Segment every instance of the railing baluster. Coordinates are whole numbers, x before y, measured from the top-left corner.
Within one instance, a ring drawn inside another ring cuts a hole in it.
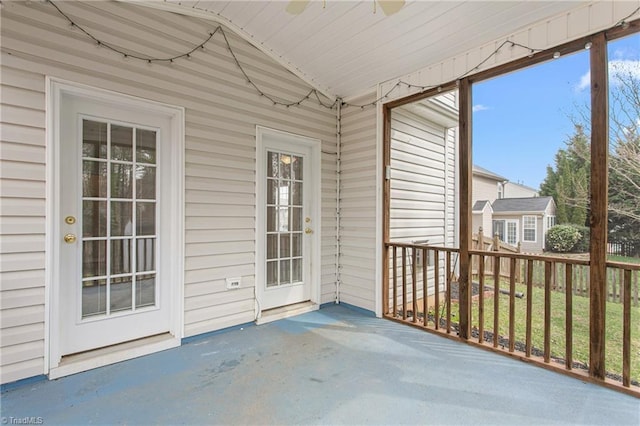
[[[565,264],[565,271],[565,325],[566,328],[565,333],[565,366],[568,370],[572,369],[573,362],[572,353],[573,317],[572,314],[573,308],[572,303],[573,287],[572,283],[573,275],[573,265],[569,264]]]
[[[451,328],[451,283],[452,285],[451,279],[453,271],[452,272],[451,257],[451,252],[447,251],[446,254],[446,274],[447,272],[446,281],[446,287],[447,285],[446,292],[446,328],[447,326],[446,332],[450,334]]]
[[[413,247],[411,250],[412,262],[411,269],[412,267],[412,302],[413,322],[417,324],[418,318],[418,314],[417,309],[418,311],[417,288],[417,248]]]
[[[570,375],[580,377],[587,373],[573,370],[574,301],[579,302],[573,296],[586,296],[589,283],[588,276],[589,260],[563,258],[539,255],[475,250],[469,253],[478,267],[476,272],[479,288],[478,316],[474,319],[473,328],[478,331],[478,342],[473,338],[473,344],[486,345],[490,340],[493,347],[518,358],[532,358],[533,352],[542,349],[542,359],[535,357],[529,361],[538,364],[551,364],[552,350],[558,349],[552,339],[552,324],[552,316],[559,308],[552,307],[553,297],[564,295],[565,341],[563,371]],[[384,289],[386,308],[391,308],[390,292],[393,300],[393,314],[387,311],[384,316],[425,328],[432,332],[451,334],[452,324],[452,288],[454,284],[455,270],[454,257],[459,249],[404,243],[385,243],[385,253],[392,256],[392,261],[384,264],[393,272],[385,277],[388,284]],[[622,304],[622,312],[618,311],[622,318],[622,342],[607,349],[622,352],[621,370],[619,365],[609,366],[609,373],[618,374],[620,382],[616,385],[607,380],[605,386],[617,386],[625,392],[640,395],[633,379],[632,363],[634,354],[631,338],[636,324],[631,324],[640,273],[640,266],[623,262],[607,261],[607,271],[609,302]],[[493,278],[494,297],[493,339],[485,339],[486,323],[485,288],[486,280]],[[517,288],[519,283],[526,287],[525,336],[516,336],[516,331],[521,324]],[[508,313],[503,311],[504,321],[499,312],[507,309],[507,304],[501,305],[501,278],[508,279]],[[533,316],[538,316],[538,309],[542,309],[543,336],[534,335]],[[543,338],[543,344],[534,348],[533,339]],[[433,303],[429,300],[430,285],[434,288]],[[433,308],[433,327],[429,326],[431,308]],[[434,276],[430,283],[428,272],[433,268]],[[445,296],[443,301],[440,296],[441,285]],[[419,320],[419,310],[424,311],[424,317]],[[524,349],[519,348],[523,337]],[[473,318],[470,306],[468,316]],[[423,301],[418,303],[422,291]],[[555,362],[551,368],[558,369]],[[400,256],[402,265],[397,264]],[[508,338],[509,343],[501,345]],[[388,287],[393,283],[392,292]],[[536,305],[533,310],[534,297]]]
[[[500,275],[501,257],[496,256],[494,266],[494,306],[493,339],[493,347],[496,348],[498,347],[499,339],[499,307],[500,285]]]
[[[526,348],[525,350],[525,354],[527,358],[531,357],[532,347],[532,302],[533,296],[532,292],[533,286],[533,260],[528,258],[527,262],[526,285],[527,286],[526,303],[526,329],[525,344]]]
[[[397,247],[395,245],[392,249],[393,255],[392,263],[393,267],[393,287],[392,291],[393,299],[393,311],[392,316],[395,317],[397,316]]]
[[[481,255],[480,254],[478,262],[479,268],[478,266],[479,287],[478,300],[479,304],[478,309],[478,330],[479,334],[478,338],[480,343],[482,344],[484,340],[484,294],[485,272],[485,256]]]
[[[406,260],[407,262],[406,253],[406,248],[402,246],[402,304],[403,306],[402,319],[405,320],[407,319],[407,288],[406,290],[407,281]]]
[[[550,350],[551,328],[551,293],[552,263],[545,260],[544,281],[544,363],[550,363]]]
[[[509,305],[509,352],[514,352],[515,348],[515,294],[516,286],[515,288],[516,280],[516,258],[510,258],[510,282]]]
[[[623,294],[623,364],[622,368],[623,386],[628,387],[630,386],[630,364],[631,350],[630,346],[631,340],[631,276],[631,270],[625,269],[624,271]]]
[[[440,282],[439,277],[440,279],[439,270],[439,251],[435,250],[433,251],[434,259],[434,305],[435,303],[434,317],[435,329],[438,330],[440,326],[439,321],[440,313],[439,290]]]
[[[427,263],[428,248],[422,248],[422,263],[423,285],[423,310],[424,314],[423,319],[423,324],[425,327],[428,326],[428,284],[427,267]]]

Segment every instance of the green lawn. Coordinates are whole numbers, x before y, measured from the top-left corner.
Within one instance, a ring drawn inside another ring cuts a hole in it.
[[[607,258],[610,261],[620,262],[629,263],[633,263],[640,264],[640,258],[636,257],[629,257],[614,255],[608,255]]]
[[[606,368],[608,372],[622,374],[622,304],[607,302],[606,309]],[[588,340],[589,332],[589,298],[573,295],[573,360],[588,364],[589,358]],[[561,292],[551,291],[551,353],[553,357],[564,358],[566,344],[565,331],[565,295]],[[534,347],[543,350],[544,346],[544,289],[533,287],[532,304],[532,342]],[[640,380],[640,307],[632,307],[631,318],[631,378],[636,381]],[[526,285],[516,285],[516,291],[524,293],[525,297],[521,299],[515,298],[515,341],[525,342],[526,330]],[[509,295],[500,294],[499,299],[499,334],[508,339]],[[484,331],[493,331],[494,313],[494,297],[487,297],[484,303]],[[478,327],[478,300],[472,303],[472,327]],[[458,304],[452,304],[453,321],[457,322]],[[509,289],[508,283],[502,283],[502,289]],[[492,287],[494,282],[487,280],[485,284]]]

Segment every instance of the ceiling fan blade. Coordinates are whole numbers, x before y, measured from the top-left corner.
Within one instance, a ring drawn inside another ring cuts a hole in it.
[[[377,0],[378,3],[384,14],[387,16],[397,13],[405,4],[405,0]]]
[[[286,12],[295,15],[302,13],[306,8],[311,0],[290,0],[286,8]]]

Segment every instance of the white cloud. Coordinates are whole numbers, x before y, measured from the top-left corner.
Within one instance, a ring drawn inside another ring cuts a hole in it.
[[[472,109],[473,112],[477,112],[491,109],[489,107],[481,104],[477,104],[473,106]]]
[[[625,77],[630,75],[636,78],[640,79],[640,60],[613,60],[609,62],[609,78],[610,84],[617,84],[621,77]],[[579,81],[575,86],[576,91],[582,91],[588,89],[590,86],[590,71],[588,71],[581,76]]]
[[[590,71],[588,71],[583,75],[582,75],[580,79],[578,84],[575,87],[576,91],[580,92],[590,87]]]

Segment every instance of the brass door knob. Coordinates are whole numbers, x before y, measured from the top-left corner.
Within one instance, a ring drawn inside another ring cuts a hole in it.
[[[312,229],[307,227],[306,229],[305,227],[305,233],[308,234],[312,234],[313,232],[313,230]]]
[[[75,243],[76,241],[76,235],[72,234],[68,233],[70,234],[66,234],[63,238],[66,243],[71,244]]]

